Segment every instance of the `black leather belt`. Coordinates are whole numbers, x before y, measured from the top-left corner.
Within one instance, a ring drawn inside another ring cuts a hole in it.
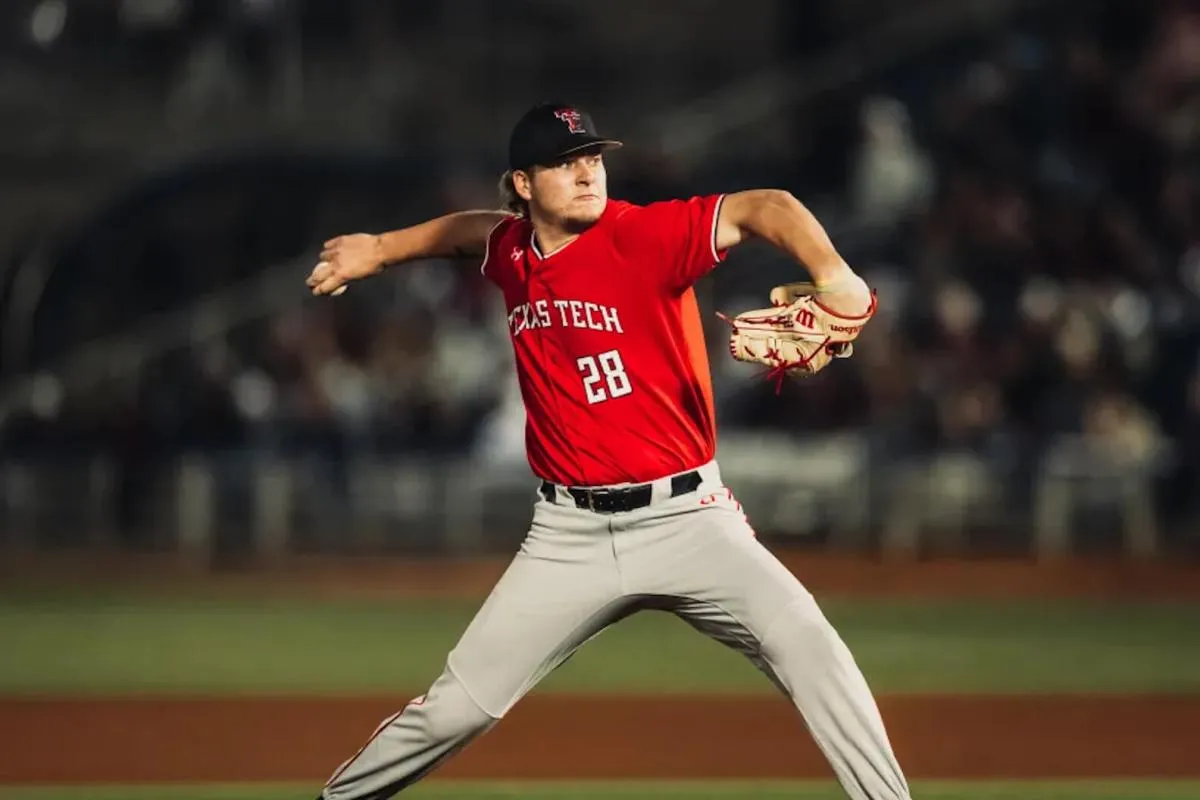
[[[652,500],[652,484],[643,484],[629,487],[592,489],[572,487],[566,487],[566,491],[571,495],[577,508],[590,510],[600,513],[613,513],[630,511],[649,506]],[[677,497],[694,491],[700,486],[702,479],[698,471],[694,470],[671,477],[671,498]],[[556,486],[548,481],[542,481],[539,491],[548,502],[556,502]]]

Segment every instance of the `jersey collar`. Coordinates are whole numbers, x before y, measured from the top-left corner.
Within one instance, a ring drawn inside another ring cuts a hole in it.
[[[613,199],[609,198],[606,202],[605,208],[600,217],[591,227],[584,231],[580,235],[547,253],[542,253],[536,239],[536,235],[531,222],[529,227],[528,250],[536,261],[543,262],[562,252],[599,227],[612,213],[614,206]]]

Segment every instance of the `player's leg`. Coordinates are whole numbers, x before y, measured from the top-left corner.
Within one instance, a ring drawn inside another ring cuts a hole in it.
[[[803,585],[757,540],[731,492],[709,483],[689,499],[681,498],[645,511],[619,536],[628,534],[629,548],[618,548],[618,560],[629,591],[664,596],[671,610],[699,630],[748,656],[794,703],[848,796],[856,800],[907,800],[909,792],[873,696],[849,650]]]
[[[537,503],[532,528],[520,550],[447,659],[446,668],[427,693],[381,725],[365,746],[333,775],[321,796],[327,800],[384,800],[423,777],[495,724],[521,696],[574,652],[580,645],[628,612],[628,603],[622,600],[606,520],[601,516],[544,502]]]

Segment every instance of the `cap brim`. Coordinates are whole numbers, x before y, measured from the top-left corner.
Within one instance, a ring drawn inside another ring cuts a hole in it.
[[[623,142],[617,140],[602,138],[595,138],[580,143],[557,154],[557,158],[575,154],[587,150],[602,150],[617,149],[623,147]]]

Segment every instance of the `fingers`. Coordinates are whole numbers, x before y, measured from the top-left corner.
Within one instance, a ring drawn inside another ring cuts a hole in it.
[[[315,285],[312,290],[312,294],[316,296],[325,295],[334,295],[341,294],[346,288],[345,282],[336,277],[329,277]]]
[[[329,276],[332,272],[332,266],[326,261],[321,259],[311,272],[307,282],[310,287],[316,285]]]
[[[344,280],[337,275],[333,265],[325,261],[320,261],[306,280],[306,284],[312,291],[313,295],[331,295],[336,296],[342,294],[347,288]]]
[[[319,262],[313,274],[316,275],[318,270],[325,268],[331,271],[340,253],[340,247],[343,237],[339,236],[325,242],[319,256]]]
[[[353,240],[347,250],[347,236],[338,236],[324,242],[318,262],[306,280],[306,284],[314,295],[324,295],[337,296],[347,291],[346,260],[354,261]]]

